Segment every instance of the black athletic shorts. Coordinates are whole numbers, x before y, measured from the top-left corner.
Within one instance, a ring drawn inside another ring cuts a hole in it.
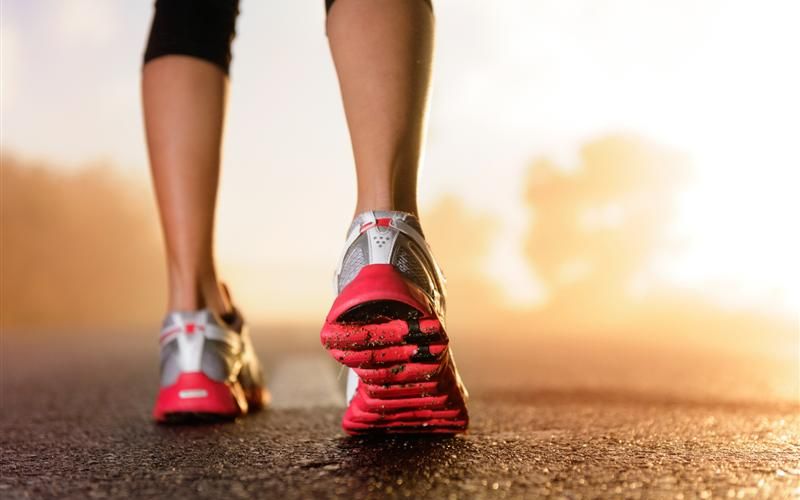
[[[144,59],[144,63],[161,56],[172,54],[193,56],[215,64],[228,74],[232,57],[231,45],[235,35],[236,20],[239,13],[239,0],[156,0],[153,20]],[[326,12],[333,6],[334,0],[325,0]],[[425,0],[430,7],[430,0]]]

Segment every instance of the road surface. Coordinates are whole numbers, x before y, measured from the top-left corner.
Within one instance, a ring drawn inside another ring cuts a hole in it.
[[[672,353],[568,340],[492,339],[470,336],[455,340],[456,357],[472,393],[470,434],[450,439],[369,439],[345,437],[338,428],[343,402],[339,370],[316,344],[314,328],[274,328],[256,329],[256,344],[269,368],[274,404],[271,409],[231,423],[182,427],[155,426],[148,418],[157,382],[155,341],[134,333],[23,335],[6,332],[3,339],[0,498],[304,498],[533,498],[543,496],[570,498],[788,498],[800,496],[800,417],[796,397],[797,358],[782,361]]]

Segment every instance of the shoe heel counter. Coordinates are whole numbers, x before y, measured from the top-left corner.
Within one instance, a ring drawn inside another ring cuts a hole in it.
[[[333,280],[334,290],[336,294],[340,293],[347,285],[351,283],[364,267],[374,264],[391,264],[395,248],[400,236],[400,230],[385,224],[373,224],[362,228],[358,234],[352,236],[345,246],[345,250],[339,261],[339,266],[334,274]]]
[[[360,237],[366,239],[366,245],[369,250],[366,265],[377,264],[391,264],[395,247],[399,239],[400,231],[392,226],[386,225],[374,225],[363,232]]]
[[[206,340],[202,332],[206,327],[200,322],[200,318],[192,317],[187,318],[175,315],[172,319],[173,325],[162,334],[161,363],[161,386],[165,387],[173,384],[183,373],[194,373],[202,371],[203,355]]]
[[[196,331],[191,333],[185,329],[184,331],[180,332],[176,338],[178,347],[176,354],[177,354],[178,362],[181,372],[197,372],[202,371],[202,365],[203,353],[205,345],[205,337],[201,333]]]
[[[392,264],[372,264],[363,266],[358,274],[337,296],[325,322],[336,322],[340,316],[352,308],[361,304],[369,302],[390,301],[404,303],[426,315],[433,315],[433,309],[428,298],[422,289],[402,275]]]

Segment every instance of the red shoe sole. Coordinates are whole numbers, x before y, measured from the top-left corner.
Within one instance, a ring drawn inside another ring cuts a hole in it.
[[[248,412],[248,409],[254,409],[265,405],[269,398],[268,393],[264,390],[256,390],[246,394],[240,383],[229,383],[214,381],[201,372],[181,373],[174,385],[160,389],[153,411],[153,418],[160,423],[200,421],[223,419],[233,419]]]
[[[404,278],[391,264],[366,265],[353,281],[344,288],[334,303],[321,332],[322,343],[334,359],[355,371],[361,380],[342,421],[342,427],[348,434],[401,433],[439,433],[452,434],[464,432],[469,424],[465,396],[460,389],[448,347],[448,337],[422,292]],[[355,322],[350,316],[357,307],[363,316]]]

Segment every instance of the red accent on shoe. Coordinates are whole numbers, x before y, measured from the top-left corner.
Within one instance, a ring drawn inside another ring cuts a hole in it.
[[[170,329],[165,331],[160,334],[159,341],[162,342],[168,337],[181,331],[181,327],[174,327]]]
[[[386,368],[354,368],[360,379],[366,383],[379,385],[382,384],[391,384],[417,382],[427,381],[437,374],[440,368],[439,364],[415,363],[407,363],[405,364],[399,364]]]
[[[431,382],[424,382],[390,385],[378,385],[363,383],[360,385],[363,387],[365,395],[372,398],[381,399],[385,400],[407,398],[426,397],[436,392],[438,388],[438,382],[435,381]]]
[[[247,413],[248,405],[242,387],[238,382],[231,384],[212,380],[202,372],[187,372],[181,374],[173,385],[160,389],[153,412],[154,419],[160,422],[165,421],[170,415],[179,414],[206,414],[224,417],[234,417]]]
[[[333,304],[320,335],[323,344],[337,361],[354,369],[360,380],[356,392],[342,420],[342,429],[351,434],[380,433],[457,433],[466,431],[468,419],[465,399],[449,354],[447,336],[424,293],[390,264],[371,264],[361,269],[355,279],[344,288]],[[377,317],[369,324],[342,323],[338,320],[352,308],[371,302],[392,301],[408,305],[419,311],[420,317],[408,319]]]
[[[340,363],[352,368],[359,368],[374,367],[389,363],[402,363],[412,359],[419,354],[420,346],[411,344],[406,345],[392,346],[380,349],[348,350],[329,349],[329,353]],[[440,344],[427,346],[432,359],[439,358],[448,346]]]
[[[443,408],[448,398],[448,394],[433,396],[410,397],[393,399],[387,398],[382,399],[370,397],[366,390],[359,393],[360,398],[363,405],[363,409],[374,412],[382,412],[404,409],[439,408]]]
[[[378,301],[396,301],[410,306],[418,310],[427,316],[433,316],[433,312],[424,293],[417,286],[409,282],[392,264],[371,264],[363,267],[358,274],[341,292],[335,300],[326,320],[328,324],[336,322],[341,315],[353,308],[364,303]]]
[[[321,339],[324,346],[329,349],[356,350],[402,344],[408,332],[408,323],[404,320],[392,320],[382,323],[361,325],[357,324],[327,323],[321,333]],[[438,320],[434,319],[420,319],[419,324],[420,335],[431,335],[431,343],[436,343],[432,340],[437,336],[443,337],[443,331]]]
[[[360,227],[359,232],[360,234],[373,227],[379,226],[386,227],[390,227],[392,219],[390,218],[377,218],[375,222],[369,222],[363,223]]]
[[[434,383],[426,382],[418,385],[426,384],[428,390],[410,398],[398,397],[397,393],[375,393],[370,390],[371,384],[360,382],[356,392],[342,420],[342,427],[349,434],[408,432],[419,433],[455,433],[464,432],[468,425],[468,417],[464,397],[459,388],[455,378],[455,370],[447,355],[434,377],[438,380]]]
[[[441,417],[435,413],[430,413],[426,411],[420,411],[415,419],[413,416],[402,419],[394,419],[390,417],[379,417],[370,421],[366,419],[366,415],[358,411],[357,405],[351,405],[346,412],[342,422],[343,429],[350,434],[389,433],[405,432],[422,434],[435,433],[442,433],[453,434],[465,431],[468,424],[467,418],[456,413],[456,417]],[[451,411],[447,415],[454,415]]]
[[[353,422],[378,424],[383,423],[401,421],[429,421],[433,419],[457,419],[460,415],[460,410],[456,409],[446,410],[416,409],[385,414],[376,413],[372,411],[365,411],[361,408],[358,400],[353,400],[352,409],[349,413],[349,417]]]

